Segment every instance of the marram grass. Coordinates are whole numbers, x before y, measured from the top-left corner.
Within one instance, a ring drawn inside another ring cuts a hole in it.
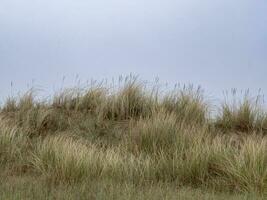
[[[118,193],[132,192],[139,188],[158,188],[157,198],[178,199],[177,192],[183,188],[193,188],[208,193],[217,193],[223,195],[229,195],[236,199],[253,197],[258,199],[267,197],[267,161],[266,114],[265,110],[246,96],[241,102],[232,104],[224,103],[215,118],[211,118],[208,104],[199,88],[187,87],[176,89],[161,96],[157,90],[150,91],[143,83],[132,77],[116,89],[102,85],[98,85],[85,89],[76,89],[63,91],[50,100],[44,101],[37,101],[31,91],[20,98],[9,98],[0,110],[0,161],[1,175],[16,192],[16,180],[35,180],[36,187],[41,185],[47,189],[37,189],[42,193],[52,187],[76,188],[76,192],[82,190],[90,185],[100,183],[99,187],[107,187],[115,191],[114,196],[118,196]],[[96,198],[110,198],[106,192],[101,190],[104,196]],[[130,197],[142,198],[134,191]],[[154,194],[150,192],[146,198],[156,198]],[[67,194],[71,196],[68,192],[57,196],[61,198]],[[14,184],[9,178],[14,177]],[[116,187],[121,184],[121,191]],[[166,186],[173,189],[167,191]],[[7,190],[6,185],[0,186]],[[215,195],[213,199],[220,198]],[[48,191],[47,196],[52,195]],[[89,193],[87,197],[94,195]]]

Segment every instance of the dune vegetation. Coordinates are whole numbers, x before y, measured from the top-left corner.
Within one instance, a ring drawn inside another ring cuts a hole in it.
[[[233,101],[226,101],[216,108],[215,114],[210,114],[214,107],[211,102],[206,100],[202,90],[191,86],[179,87],[167,92],[163,92],[157,87],[150,87],[135,77],[127,77],[116,88],[102,84],[93,84],[89,87],[62,90],[51,98],[44,100],[36,99],[33,89],[19,97],[9,97],[2,106],[0,112],[0,175],[1,179],[0,188],[0,199],[263,199],[267,198],[267,113],[261,104],[259,98],[252,98],[247,94],[241,99]]]

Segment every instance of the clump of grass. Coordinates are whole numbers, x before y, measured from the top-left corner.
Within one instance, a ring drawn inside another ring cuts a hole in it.
[[[178,127],[176,121],[175,115],[164,112],[166,111],[161,111],[161,112],[153,114],[151,118],[147,118],[138,120],[136,124],[133,125],[130,131],[130,143],[133,149],[141,152],[150,153],[155,153],[163,151],[167,151],[169,149],[173,148],[177,143],[177,131]]]
[[[175,157],[176,169],[177,176],[179,177],[180,182],[186,185],[188,184],[192,186],[196,187],[200,185],[204,185],[209,184],[209,180],[214,178],[214,167],[216,163],[227,150],[226,146],[222,146],[221,140],[214,138],[209,133],[201,131],[195,129],[196,134],[194,136],[190,135],[190,147],[186,149],[183,153],[183,157],[180,156],[181,154]]]
[[[13,168],[13,171],[22,169],[27,163],[26,153],[28,146],[28,140],[26,136],[22,134],[20,129],[17,126],[11,127],[4,119],[0,118],[0,167],[5,167]]]
[[[59,181],[66,182],[76,181],[86,176],[87,176],[88,170],[87,162],[90,157],[94,154],[91,152],[87,155],[88,152],[86,146],[77,145],[74,141],[70,140],[66,140],[66,138],[60,137],[55,138],[49,137],[39,144],[36,147],[35,153],[34,153],[32,162],[33,168],[40,172],[42,174],[51,179],[55,181]]]
[[[62,131],[66,130],[69,126],[68,117],[66,114],[59,110],[40,108],[33,108],[26,113],[22,124],[23,129],[31,136],[35,136],[44,135],[51,132]]]
[[[206,183],[210,176],[210,172],[213,165],[214,165],[215,159],[220,152],[219,146],[213,145],[212,135],[206,132],[205,133],[206,129],[202,127],[181,128],[175,130],[175,135],[176,135],[173,139],[172,143],[167,146],[166,145],[166,149],[162,149],[158,148],[155,155],[152,157],[154,161],[154,166],[151,166],[151,171],[154,171],[154,175],[156,179],[161,180],[174,182],[180,185],[199,186]]]
[[[35,106],[34,94],[34,90],[32,89],[28,91],[18,99],[11,97],[7,98],[7,99],[4,104],[2,110],[1,108],[1,113],[4,113],[5,115],[10,114],[19,113],[23,113],[28,110],[29,110]]]
[[[108,150],[104,151],[96,146],[92,144],[88,146],[80,141],[76,141],[68,137],[56,136],[58,137],[50,137],[46,138],[43,142],[36,146],[36,150],[33,156],[32,163],[33,167],[42,174],[51,180],[59,182],[66,182],[68,183],[80,181],[87,179],[98,178],[106,175],[115,176],[114,173],[124,173],[123,168],[121,165],[122,161],[120,154],[113,150]]]
[[[151,112],[153,108],[153,104],[148,93],[148,91],[145,91],[144,86],[141,82],[138,81],[137,77],[133,77],[131,76],[127,78],[126,77],[123,87],[121,88],[110,96],[108,100],[107,109],[107,116],[109,119],[122,120],[128,120],[132,118],[135,118],[147,116],[151,115]]]
[[[119,120],[127,120],[131,118],[137,118],[141,116],[146,116],[150,114],[153,106],[152,100],[148,94],[149,92],[144,90],[144,85],[134,76],[130,76],[125,78],[123,85],[118,87],[113,90],[109,89],[109,90],[101,84],[92,86],[88,89],[82,90],[78,88],[74,88],[62,91],[54,97],[52,105],[54,108],[58,108],[63,109],[69,111],[73,111],[86,113],[95,115],[98,119]],[[122,80],[121,78],[120,83],[121,85]]]
[[[184,88],[180,89],[176,89],[169,94],[163,97],[163,100],[161,106],[165,108],[166,110],[170,112],[174,112],[176,115],[177,121],[178,121],[183,124],[203,124],[207,121],[208,113],[208,104],[205,102],[203,97],[203,93],[200,87],[199,87],[195,90],[193,86],[187,86],[189,87],[184,86]]]
[[[13,115],[13,124],[18,125],[24,132],[24,133],[29,135],[30,137],[35,136],[46,135],[47,133],[66,130],[69,126],[68,117],[65,113],[60,110],[57,110],[52,108],[48,108],[44,106],[38,106],[38,105],[26,110],[21,110]]]
[[[15,98],[13,97],[8,97],[6,100],[4,105],[2,109],[1,108],[1,112],[5,113],[14,112],[17,110],[17,103]]]
[[[88,89],[78,102],[76,111],[77,110],[81,112],[90,113],[92,114],[101,116],[101,115],[106,104],[107,98],[107,91],[105,88],[100,85],[96,86],[95,86]]]
[[[228,153],[223,155],[219,161],[218,159],[216,170],[217,175],[220,177],[221,181],[219,181],[220,185],[235,191],[246,192],[250,192],[257,193],[266,194],[267,190],[267,154],[266,156],[267,148],[267,142],[266,138],[262,138],[254,135],[246,138],[239,146],[239,148],[228,152]]]
[[[60,92],[56,95],[55,95],[53,99],[52,106],[54,108],[61,109],[69,111],[73,111],[87,113],[91,113],[95,114],[99,112],[100,105],[104,104],[106,100],[107,90],[103,87],[100,85],[94,85],[87,89],[73,88],[66,89]]]
[[[217,117],[215,124],[215,126],[225,131],[253,132],[254,131],[266,132],[267,128],[267,117],[266,113],[260,103],[260,95],[255,99],[250,97],[247,91],[244,97],[241,101],[237,101],[236,94],[236,89],[231,93],[233,93],[233,101],[234,102],[230,103],[226,101],[222,104],[221,113]]]
[[[208,132],[208,128],[204,126],[199,126],[185,127],[178,124],[174,113],[171,114],[165,111],[159,112],[161,113],[153,114],[151,118],[143,119],[138,120],[131,128],[131,136],[128,142],[128,146],[135,155],[146,154],[151,160],[151,164],[149,165],[150,179],[154,180],[175,181],[181,184],[188,184],[193,186],[200,185],[206,182],[210,177],[211,172],[217,157],[220,157],[220,155],[223,151],[222,145],[218,144],[213,141],[214,136]]]

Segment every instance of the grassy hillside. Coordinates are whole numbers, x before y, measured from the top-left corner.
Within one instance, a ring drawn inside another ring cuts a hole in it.
[[[128,77],[115,89],[99,83],[87,88],[76,88],[65,90],[46,100],[36,100],[33,90],[18,98],[9,98],[2,107],[0,111],[0,176],[2,181],[0,185],[0,199],[197,199],[262,199],[267,198],[267,116],[265,111],[260,105],[258,99],[250,98],[247,94],[241,101],[225,102],[217,109],[215,118],[210,116],[211,104],[206,101],[201,89],[190,87],[176,88],[172,91],[162,93],[158,87],[149,88],[143,83],[134,77]]]

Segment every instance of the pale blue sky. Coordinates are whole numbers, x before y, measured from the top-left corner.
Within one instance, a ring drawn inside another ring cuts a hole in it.
[[[10,81],[14,83],[13,93],[25,89],[34,81],[34,85],[48,93],[61,86],[63,76],[66,76],[65,85],[73,84],[77,73],[82,82],[92,79],[112,78],[131,73],[137,74],[143,79],[151,81],[158,76],[162,82],[177,83],[192,83],[203,87],[209,96],[219,97],[223,90],[234,88],[244,89],[249,88],[255,93],[260,87],[265,95],[267,92],[267,0],[261,0],[130,0],[0,0],[0,97],[9,95],[11,90]]]

